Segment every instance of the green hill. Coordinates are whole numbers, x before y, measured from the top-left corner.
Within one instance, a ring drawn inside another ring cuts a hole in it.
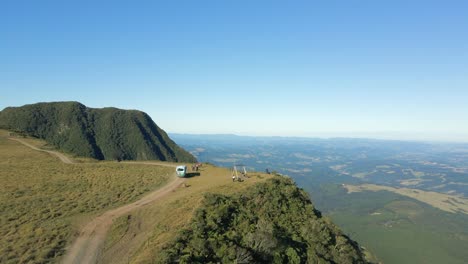
[[[16,107],[9,107],[0,112],[0,128],[6,129],[43,139],[52,145],[65,152],[74,154],[78,156],[89,157],[101,160],[157,160],[179,162],[193,162],[197,160],[189,153],[175,144],[162,129],[158,127],[146,113],[135,110],[123,110],[115,108],[105,108],[99,109],[89,108],[77,102],[55,102],[51,103],[40,103]]]

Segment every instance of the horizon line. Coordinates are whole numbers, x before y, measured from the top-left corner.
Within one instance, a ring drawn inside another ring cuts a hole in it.
[[[325,140],[338,139],[363,139],[372,140],[395,141],[430,143],[455,143],[464,144],[468,143],[468,138],[459,138],[435,137],[422,137],[416,138],[414,135],[410,136],[405,132],[388,132],[383,135],[379,136],[374,133],[357,133],[359,132],[341,133],[336,132],[332,133],[313,133],[306,135],[271,135],[247,133],[235,133],[237,132],[229,133],[189,132],[167,132],[168,134],[173,135],[205,136],[232,136],[239,137],[262,138],[308,139],[321,139]],[[405,134],[407,135],[398,137],[395,135],[390,135],[387,133],[398,133]]]

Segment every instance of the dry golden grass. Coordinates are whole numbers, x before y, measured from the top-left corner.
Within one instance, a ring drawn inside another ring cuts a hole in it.
[[[383,190],[392,192],[412,198],[420,201],[442,210],[452,213],[463,213],[468,214],[468,199],[452,195],[415,189],[405,188],[395,188],[386,186],[371,184],[363,184],[361,185],[345,185],[344,187],[347,189],[348,193],[356,192],[369,191],[379,191]]]
[[[167,167],[111,162],[101,162],[78,159],[82,163],[70,164],[64,164],[57,158],[47,153],[33,150],[15,141],[7,139],[8,131],[0,130],[0,212],[0,263],[31,263],[56,262],[64,252],[65,247],[72,237],[73,230],[77,230],[78,226],[99,213],[114,207],[131,202],[141,197],[146,193],[164,185],[174,172],[173,168]],[[44,146],[45,142],[32,139],[26,139],[28,143],[38,146]]]
[[[270,175],[258,173],[251,174],[250,177],[243,182],[232,182],[229,169],[215,167],[208,165],[203,165],[199,176],[189,178],[177,189],[169,195],[165,197],[158,203],[149,206],[122,217],[115,222],[106,242],[105,249],[99,262],[104,263],[152,263],[160,251],[163,246],[174,238],[178,231],[185,227],[189,224],[194,212],[199,206],[205,194],[209,192],[228,194],[238,192],[261,181],[271,177]]]

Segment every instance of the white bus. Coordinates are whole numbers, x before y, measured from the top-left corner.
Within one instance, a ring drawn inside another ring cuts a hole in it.
[[[176,172],[178,177],[185,177],[186,175],[187,170],[187,166],[183,165],[184,166],[177,166],[176,168]]]

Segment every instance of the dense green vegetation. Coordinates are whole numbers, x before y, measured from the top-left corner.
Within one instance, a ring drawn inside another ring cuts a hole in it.
[[[113,162],[100,162],[65,164],[49,154],[32,150],[15,141],[9,140],[4,136],[5,131],[0,131],[0,252],[0,263],[46,263],[57,262],[64,253],[67,242],[72,236],[74,224],[79,224],[79,219],[84,219],[88,216],[136,200],[146,193],[155,189],[166,183],[173,173],[173,169],[168,167],[138,165]]]
[[[113,108],[93,109],[76,102],[55,102],[53,103],[41,103],[16,107],[9,107],[0,112],[0,128],[6,129],[43,139],[63,151],[80,156],[104,160],[156,160],[180,162],[194,162],[195,158],[172,141],[163,130],[158,127],[148,115],[140,111],[132,110],[124,110]]]
[[[257,184],[244,193],[228,196],[217,194],[207,194],[201,207],[196,211],[193,222],[189,228],[182,231],[174,242],[167,245],[159,262],[168,263],[296,263],[366,263],[364,255],[357,243],[345,236],[330,220],[322,217],[320,212],[315,209],[305,191],[300,189],[288,178],[277,176],[263,183]]]

